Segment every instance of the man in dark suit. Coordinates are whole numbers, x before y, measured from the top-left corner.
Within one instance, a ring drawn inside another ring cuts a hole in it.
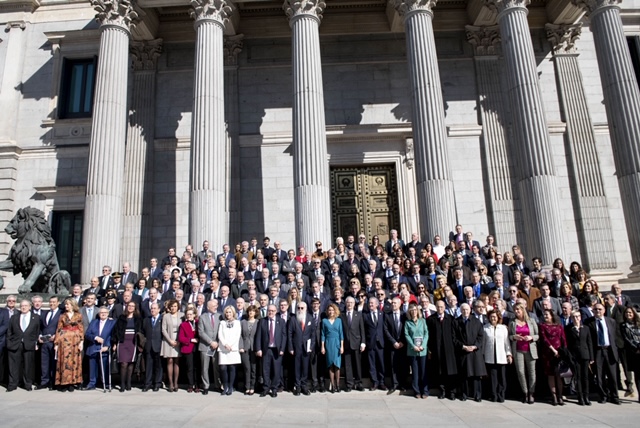
[[[297,304],[295,317],[291,317],[288,323],[288,350],[294,359],[294,366],[295,378],[293,394],[298,397],[301,392],[305,395],[311,395],[307,385],[310,351],[312,346],[311,342],[315,339],[315,325],[313,317],[307,311],[307,306],[305,302],[301,302]]]
[[[230,295],[230,290],[229,286],[224,285],[220,287],[220,296],[218,300],[219,302],[219,309],[222,313],[226,307],[230,306],[234,308],[236,307],[236,301]]]
[[[101,307],[98,311],[98,318],[91,321],[88,328],[85,332],[85,342],[88,346],[85,350],[85,354],[89,360],[89,381],[84,390],[93,390],[96,388],[97,376],[103,376],[102,381],[104,388],[110,388],[108,377],[109,363],[108,365],[109,352],[111,345],[111,333],[117,321],[108,318],[109,314],[109,310],[105,307]]]
[[[387,390],[384,382],[385,378],[384,357],[384,346],[385,342],[384,329],[384,316],[383,312],[378,310],[379,306],[379,300],[375,297],[370,297],[368,304],[369,312],[363,314],[363,318],[367,352],[370,374],[372,384],[371,389],[372,391],[376,389]]]
[[[446,313],[446,306],[444,300],[438,300],[435,305],[436,307],[436,314],[427,318],[427,325],[429,332],[428,347],[431,358],[430,362],[435,369],[436,381],[440,388],[439,398],[443,399],[448,393],[451,400],[455,400],[455,388],[458,371],[453,337],[454,333],[454,318],[450,315]]]
[[[461,391],[461,398],[464,402],[472,393],[475,402],[480,402],[482,398],[482,390],[481,377],[486,376],[486,368],[483,355],[484,331],[482,323],[475,317],[471,315],[471,309],[468,304],[464,303],[460,306],[461,314],[455,323],[454,345],[458,352],[459,367]],[[469,383],[473,385],[469,389]]]
[[[263,389],[260,396],[264,398],[270,391],[273,398],[277,397],[277,389],[280,382],[280,377],[284,352],[286,348],[287,334],[286,326],[281,317],[276,315],[279,309],[274,305],[269,305],[267,312],[267,317],[260,320],[256,334],[254,347],[257,358],[262,358],[263,370]]]
[[[98,278],[100,287],[103,291],[103,293],[106,293],[107,289],[114,284],[113,278],[111,276],[111,268],[112,267],[104,265],[102,271],[103,275]]]
[[[163,368],[162,360],[160,354],[162,343],[162,316],[160,313],[160,307],[159,303],[152,303],[150,309],[150,316],[145,318],[143,324],[143,331],[146,338],[144,349],[146,374],[145,383],[142,391],[145,392],[152,388],[155,393],[162,386]]]
[[[41,380],[38,389],[44,388],[48,387],[49,391],[53,389],[55,382],[55,374],[56,364],[54,348],[54,340],[61,312],[58,308],[59,304],[58,296],[52,296],[49,300],[49,311],[41,317],[41,320],[39,341],[41,349]]]
[[[359,311],[355,310],[355,300],[352,296],[348,296],[345,301],[346,311],[341,314],[344,336],[344,357],[346,373],[346,392],[350,392],[354,388],[359,391],[363,391],[361,365],[361,353],[366,349],[365,340],[364,324],[362,315]]]
[[[620,404],[618,393],[618,386],[616,369],[619,359],[618,351],[615,341],[615,332],[617,327],[614,320],[605,316],[605,308],[602,304],[598,303],[594,306],[594,316],[583,323],[590,329],[592,341],[594,348],[594,353],[596,368],[596,379],[599,396],[599,403],[604,403],[607,399],[615,404]],[[608,379],[605,386],[604,375]]]
[[[453,269],[453,277],[452,281],[449,285],[451,286],[453,292],[456,296],[460,302],[466,301],[464,293],[464,288],[470,284],[463,277],[463,268],[458,266]]]
[[[87,296],[87,294],[92,293],[96,295],[98,299],[100,299],[104,296],[105,292],[100,286],[100,283],[98,277],[92,277],[90,281],[90,287],[83,292],[83,298]]]
[[[6,356],[6,334],[9,327],[11,316],[19,311],[15,308],[16,302],[16,295],[8,295],[6,301],[7,303],[5,308],[0,308],[0,383],[4,383],[6,376],[8,373],[8,366]]]
[[[539,318],[542,318],[544,309],[543,306],[544,302],[548,302],[551,306],[551,308],[558,317],[561,313],[562,309],[561,305],[558,299],[551,297],[550,289],[548,284],[545,284],[540,287],[540,291],[541,297],[534,300],[533,305],[533,310]]]
[[[407,352],[405,346],[404,323],[405,319],[405,315],[401,313],[400,308],[402,303],[399,297],[392,298],[392,309],[390,313],[384,317],[384,325],[383,323],[385,338],[390,352],[390,356],[392,380],[392,386],[388,393],[389,395],[397,390],[403,391],[406,377],[406,358]]]
[[[503,279],[506,285],[513,283],[512,271],[509,266],[502,264],[503,257],[499,252],[495,257],[495,264],[491,267],[489,271],[489,275],[493,276],[496,271],[499,271],[503,273]]]
[[[85,304],[83,306],[80,310],[82,317],[83,326],[85,332],[88,328],[90,322],[97,318],[98,314],[97,308],[95,305],[96,299],[96,295],[91,293],[86,296],[84,300]]]
[[[420,274],[421,267],[419,263],[412,264],[412,272],[407,274],[402,277],[401,282],[408,284],[412,293],[416,295],[418,294],[418,284],[422,283],[423,284],[427,284],[427,277]]]
[[[625,307],[632,305],[632,302],[628,295],[622,294],[622,288],[618,283],[614,283],[611,287],[611,292],[614,294],[616,301],[617,304]]]
[[[151,316],[151,306],[153,303],[157,303],[162,311],[163,306],[161,301],[158,296],[158,289],[154,288],[149,289],[148,298],[142,302],[140,307],[143,318],[147,318]]]
[[[162,279],[163,269],[158,265],[158,261],[155,257],[150,259],[150,263],[149,274],[150,280],[155,279],[153,278]]]
[[[40,318],[38,315],[31,313],[31,302],[23,299],[20,303],[20,312],[15,314],[10,321],[6,336],[6,346],[8,351],[9,367],[9,380],[7,392],[16,390],[21,378],[27,391],[31,391],[34,374],[34,356],[40,331]]]
[[[324,356],[321,352],[321,328],[323,312],[320,299],[313,297],[308,304],[312,308],[309,315],[314,321],[314,335],[312,336],[310,357],[309,355],[311,372],[311,391],[313,392],[317,391],[321,393],[325,391],[324,384],[324,375],[326,367]]]
[[[388,255],[394,254],[393,253],[393,247],[397,244],[399,245],[402,250],[405,246],[405,242],[401,239],[399,239],[397,230],[393,229],[391,230],[390,231],[390,235],[389,239],[385,244],[385,249]]]

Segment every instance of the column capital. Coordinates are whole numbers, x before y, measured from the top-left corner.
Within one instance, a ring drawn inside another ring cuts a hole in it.
[[[25,30],[26,28],[26,22],[24,21],[9,21],[8,23],[7,21],[5,28],[5,32],[8,32],[12,30],[10,29],[18,29]]]
[[[190,12],[191,17],[196,20],[196,26],[200,22],[210,20],[217,22],[222,26],[228,21],[233,11],[233,10],[229,3],[225,0],[190,0],[192,8]]]
[[[232,66],[237,65],[237,58],[238,54],[242,51],[243,47],[243,41],[244,37],[243,33],[238,35],[230,36],[225,36],[223,45],[224,55],[224,64],[228,66]]]
[[[492,10],[496,10],[499,14],[504,12],[510,9],[522,8],[526,8],[530,4],[530,0],[484,0],[486,7]]]
[[[609,7],[614,7],[619,8],[619,4],[623,1],[621,0],[572,0],[573,4],[578,7],[583,8],[588,16],[589,16],[596,12]]]
[[[155,70],[157,65],[157,60],[162,52],[162,47],[163,39],[156,39],[151,41],[134,41],[130,43],[130,53],[133,59],[133,63],[134,71],[144,71]]]
[[[134,4],[132,0],[89,0],[96,11],[96,20],[103,26],[108,25],[121,27],[128,32],[134,27],[138,20],[138,15],[134,8]]]
[[[414,12],[427,12],[433,15],[432,9],[436,6],[437,0],[390,0],[391,5],[394,7],[400,16],[405,18]]]
[[[284,0],[283,9],[290,22],[292,22],[294,18],[301,16],[307,16],[315,18],[319,21],[322,19],[324,10],[326,7],[326,3],[322,0]]]
[[[466,25],[465,27],[467,40],[474,48],[474,56],[494,56],[498,54],[501,40],[500,35],[499,28],[497,25],[491,26],[475,27],[477,26]]]
[[[582,23],[570,25],[559,25],[548,23],[545,26],[546,34],[547,38],[551,45],[554,55],[567,54],[575,54],[576,50],[575,43],[581,35]]]

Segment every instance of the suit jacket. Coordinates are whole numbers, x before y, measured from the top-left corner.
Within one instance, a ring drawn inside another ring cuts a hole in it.
[[[151,316],[144,318],[143,323],[143,333],[146,339],[144,350],[146,352],[152,352],[160,353],[162,345],[162,314],[159,314],[154,327],[153,325]]]
[[[445,313],[441,323],[438,315],[430,316],[427,320],[427,326],[429,330],[428,347],[431,354],[431,358],[436,368],[435,371],[441,375],[457,375],[457,362],[454,343],[455,324],[455,319],[450,315]]]
[[[150,307],[150,301],[147,297],[147,299],[144,299],[140,305],[140,310],[143,317],[144,318],[150,317],[151,316]],[[164,305],[162,301],[158,298],[156,301],[159,305],[160,313],[164,312]],[[115,310],[115,305],[114,308]]]
[[[87,307],[83,307],[79,310],[82,316],[83,328],[86,332],[88,328],[91,321],[92,321],[98,317],[99,308],[95,305],[93,307],[93,315],[91,319],[89,319],[87,311]]]
[[[500,269],[498,269],[497,265],[492,266],[489,271],[489,275],[492,277],[497,270],[499,270],[503,273],[503,277],[504,281],[506,287],[507,286],[512,283],[513,283],[513,279],[512,270],[508,265],[502,264]]]
[[[226,299],[225,303],[226,304],[222,305],[222,298],[219,297],[218,299],[219,303],[219,311],[222,312],[226,307],[231,306],[235,309],[236,307],[236,300],[230,296],[229,295]]]
[[[533,312],[534,302],[535,300],[541,297],[541,293],[538,289],[534,287],[530,287],[528,295],[523,289],[518,289],[518,298],[524,298],[527,302],[527,308],[529,312]]]
[[[364,325],[365,337],[365,343],[368,350],[379,349],[383,349],[385,341],[384,330],[384,322],[385,316],[383,312],[377,310],[377,323],[374,323],[371,312],[367,312],[362,315]]]
[[[87,298],[86,297],[90,292],[92,292],[96,295],[98,299],[102,298],[105,294],[105,290],[104,290],[99,286],[94,290],[91,288],[86,289],[82,294],[83,298]]]
[[[405,314],[400,313],[400,328],[398,328],[395,319],[393,312],[389,312],[388,314],[385,314],[383,327],[384,331],[385,338],[388,344],[392,346],[397,342],[401,343],[405,343],[404,328],[404,322],[406,318]]]
[[[601,318],[606,324],[608,336],[608,340],[610,345],[607,350],[616,362],[619,361],[618,349],[616,345],[616,332],[619,328],[613,319],[606,317]],[[595,355],[599,352],[603,352],[599,349],[597,319],[593,317],[585,321],[584,325],[589,328],[591,335],[592,343]]]
[[[106,319],[101,333],[99,330],[100,324],[100,319],[94,319],[89,325],[88,329],[85,332],[85,337],[88,347],[85,352],[88,357],[97,354],[100,352],[101,347],[106,347],[108,350],[111,346],[111,337],[113,328],[115,327],[116,321],[111,319]],[[96,337],[99,337],[103,339],[103,343],[101,344],[95,341]]]
[[[529,347],[531,355],[533,359],[538,359],[537,344],[539,337],[537,323],[530,319],[527,323],[529,330],[529,336],[531,336],[533,340],[529,343]],[[509,337],[511,344],[511,350],[513,355],[517,353],[516,346],[517,342],[514,337],[516,333],[516,323],[515,319],[508,325]]]
[[[533,306],[533,310],[540,319],[543,315],[543,298],[541,297],[534,301]],[[554,313],[559,316],[562,312],[561,303],[555,298],[550,296],[550,300]]]
[[[565,334],[567,341],[567,346],[573,357],[584,361],[594,361],[594,352],[590,329],[582,324],[578,330],[571,325],[565,326]]]
[[[393,245],[394,245],[391,240],[388,240],[385,244],[385,249],[388,255],[393,253]],[[405,246],[405,244],[403,240],[398,238],[397,243],[401,246],[399,247],[404,248]]]
[[[262,351],[266,352],[269,348],[269,338],[270,334],[269,329],[269,322],[270,318],[267,317],[260,320],[256,334],[254,345],[254,351]],[[287,327],[285,323],[278,314],[275,316],[274,333],[274,337],[275,347],[278,352],[284,352],[287,344]]]
[[[20,323],[21,313],[22,312],[16,311],[10,320],[8,329],[6,335],[6,348],[10,351],[17,351],[22,344],[25,351],[34,351],[40,334],[40,318],[38,315],[31,313],[28,314],[29,318],[29,324],[24,332],[22,331]]]
[[[218,332],[221,318],[218,314],[214,314],[214,319],[212,324],[211,314],[207,313],[206,315],[200,317],[198,324],[198,335],[200,340],[198,346],[198,350],[201,352],[207,352],[212,342],[217,342]]]
[[[97,279],[99,279],[100,288],[104,291],[106,291],[105,282],[104,281],[105,276],[101,276]],[[110,274],[107,279],[106,282],[106,286],[112,286],[114,285],[114,281]]]
[[[1,354],[4,350],[6,342],[6,334],[9,327],[10,319],[8,310],[5,308],[1,308],[0,311],[0,352]],[[55,333],[55,326],[54,328],[54,335]]]
[[[282,267],[281,271],[285,273],[294,272],[295,272],[295,266],[298,262],[294,259],[290,260],[287,257],[282,263]]]
[[[40,320],[40,325],[41,335],[55,335],[56,333],[58,322],[62,312],[59,308],[51,318],[47,324],[47,320],[51,311],[46,311],[46,313],[41,316]]]
[[[287,346],[289,352],[294,351],[295,355],[303,354],[303,355],[308,353],[307,341],[313,342],[314,336],[316,330],[313,318],[311,314],[307,314],[305,322],[305,328],[303,332],[301,324],[296,317],[291,317],[288,322],[287,335],[288,335]],[[313,343],[311,345],[311,349],[313,349]]]
[[[364,328],[363,315],[354,308],[352,312],[352,319],[349,325],[347,312],[342,312],[341,315],[344,332],[344,349],[359,350],[362,343],[365,343],[365,333]]]

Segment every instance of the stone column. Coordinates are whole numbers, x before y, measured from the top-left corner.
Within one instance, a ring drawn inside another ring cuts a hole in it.
[[[487,0],[488,6],[497,8],[506,75],[505,87],[510,97],[515,140],[514,149],[519,155],[519,189],[525,234],[524,251],[527,255],[541,257],[545,264],[551,264],[555,258],[564,256],[564,238],[562,226],[562,216],[558,196],[556,172],[552,157],[547,123],[542,102],[536,63],[527,18],[529,0]]]
[[[508,147],[506,110],[503,95],[501,65],[498,58],[500,41],[498,26],[482,27],[466,26],[467,41],[474,47],[474,57],[478,98],[477,107],[480,113],[480,118],[482,126],[482,138],[483,162],[486,166],[488,178],[488,213],[491,233],[495,236],[497,247],[502,248],[509,248],[518,243],[516,228],[515,208],[513,186],[513,164],[510,160]]]
[[[572,182],[573,202],[578,211],[577,224],[582,266],[591,271],[606,269],[613,269],[617,267],[608,206],[598,156],[595,137],[582,77],[578,62],[578,54],[575,47],[575,42],[580,35],[582,24],[570,25],[560,25],[546,24],[547,37],[551,45],[562,114],[566,124],[566,141],[568,148],[568,165]]]
[[[6,24],[5,31],[6,35],[3,43],[7,43],[5,60],[0,90],[0,121],[0,144],[15,144],[15,138],[19,107],[22,96],[22,84],[26,46],[26,36],[25,31],[27,24],[23,21],[11,21]]]
[[[189,242],[197,247],[205,240],[209,240],[211,248],[217,251],[228,239],[228,220],[226,216],[226,166],[228,162],[226,155],[226,137],[224,109],[224,75],[223,30],[232,10],[225,0],[191,0],[192,10],[191,15],[195,20],[196,42],[191,140],[190,194],[189,203]]]
[[[293,128],[294,197],[296,226],[296,243],[310,249],[317,239],[326,244],[331,242],[331,217],[330,188],[327,145],[319,35],[319,27],[325,5],[322,0],[285,0],[283,7],[288,17],[292,31]]]
[[[243,34],[224,37],[225,87],[225,118],[227,125],[227,151],[226,158],[229,159],[226,172],[227,188],[229,242],[239,242],[243,239],[242,232],[241,189],[240,183],[241,175],[239,145],[239,102],[238,79],[238,57],[243,47]]]
[[[621,20],[619,4],[622,0],[574,0],[575,4],[584,8],[590,20],[590,27],[593,34],[608,121],[609,129],[620,192],[632,259],[631,273],[630,277],[640,277],[640,207],[640,94]]]
[[[129,124],[127,138],[124,175],[124,196],[121,261],[130,262],[134,271],[139,272],[142,267],[146,266],[151,255],[151,219],[153,203],[152,178],[154,133],[155,119],[156,63],[162,49],[162,38],[147,42],[132,42],[130,51],[133,58],[133,78],[131,103],[129,111]]]
[[[85,208],[84,215],[82,255],[82,282],[88,282],[91,276],[99,274],[103,265],[107,264],[117,269],[120,259],[122,216],[122,200],[124,177],[123,168],[125,157],[125,146],[127,127],[127,85],[129,62],[129,46],[130,30],[137,15],[130,0],[90,0],[96,11],[101,33],[93,111]]]
[[[448,152],[443,99],[433,29],[433,8],[436,4],[436,0],[391,0],[393,5],[404,20],[409,71],[411,86],[413,118],[412,124],[415,149],[415,167],[421,236],[424,242],[431,242],[436,233],[446,238],[457,222],[455,202]]]

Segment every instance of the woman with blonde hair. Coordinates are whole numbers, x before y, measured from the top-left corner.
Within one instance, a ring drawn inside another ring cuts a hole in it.
[[[527,309],[522,303],[517,303],[514,307],[515,318],[509,323],[509,338],[511,342],[511,351],[515,361],[516,371],[520,385],[524,395],[523,403],[533,404],[536,381],[536,361],[538,358],[537,345],[536,343],[539,337],[537,324],[529,318]]]
[[[219,354],[218,358],[223,387],[222,395],[232,395],[236,369],[236,365],[241,363],[240,349],[242,330],[241,324],[237,319],[236,310],[231,306],[226,306],[223,312],[223,319],[219,324],[218,336],[219,350]]]

